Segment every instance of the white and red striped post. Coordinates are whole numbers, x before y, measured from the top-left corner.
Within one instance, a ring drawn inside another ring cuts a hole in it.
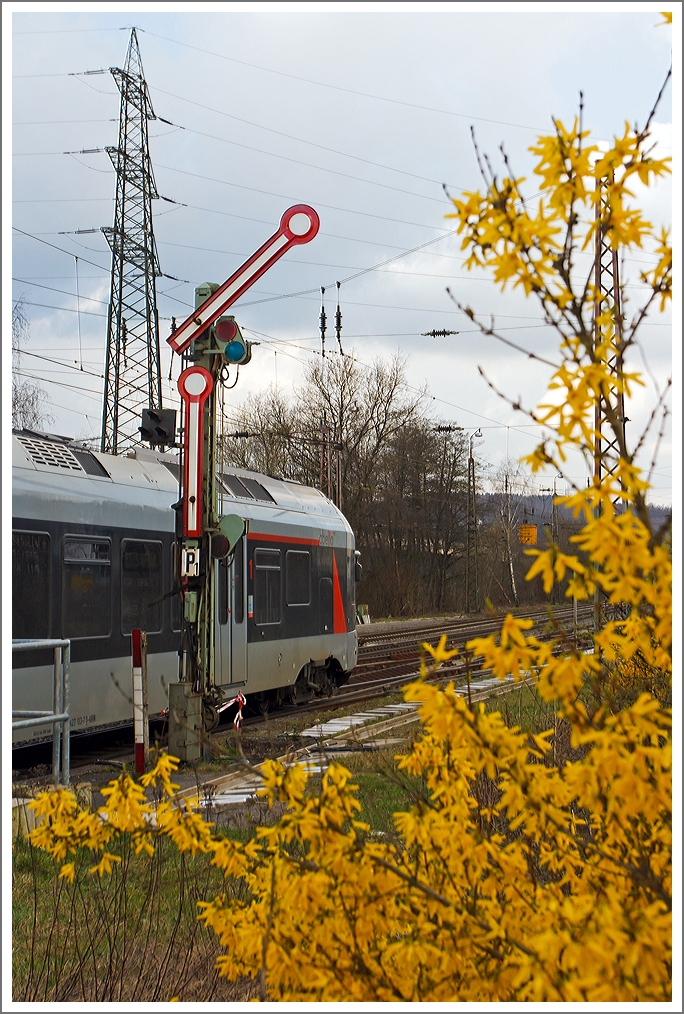
[[[149,738],[146,657],[146,634],[139,630],[133,630],[131,634],[132,646],[132,669],[135,749],[135,765],[136,775],[144,774],[149,748]]]
[[[183,534],[187,537],[197,537],[202,534],[203,526],[203,447],[204,405],[213,388],[213,379],[208,370],[200,366],[192,366],[183,371],[178,380],[179,392],[185,403],[186,411],[183,464]]]

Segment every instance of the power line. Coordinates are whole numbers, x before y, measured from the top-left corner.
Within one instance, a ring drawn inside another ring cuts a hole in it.
[[[95,119],[84,119],[62,120],[28,121],[13,121],[13,126],[32,125],[53,125],[70,124],[93,123],[101,123],[116,122],[116,118],[97,118]]]
[[[12,352],[16,352],[21,356],[26,355],[66,368],[100,379],[104,379],[104,375],[91,372],[71,363],[68,363],[38,354],[22,348],[13,348]]]
[[[27,203],[31,204],[40,203],[83,203],[88,202],[109,203],[113,203],[114,198],[64,198],[42,199],[31,198],[33,199],[13,199],[12,203]]]
[[[51,29],[24,31],[14,31],[12,35],[60,34],[69,33],[95,32],[127,30],[119,27],[104,27],[102,28],[74,29]]]
[[[15,226],[11,226],[13,231],[39,242],[67,255],[72,258],[74,256],[73,252],[65,250],[33,234],[24,231]],[[107,271],[106,267],[91,261],[85,258],[81,258],[82,261],[103,270]]]
[[[159,168],[207,181],[251,192],[286,200],[299,200],[291,195],[284,195],[207,176],[157,162]],[[397,219],[368,212],[329,205],[317,202],[318,207],[334,210],[348,214],[352,214],[419,228],[435,229],[437,226]],[[34,152],[32,153],[13,153],[17,157],[63,155],[73,156],[80,153],[68,152]],[[447,207],[447,203],[431,198],[427,198]],[[446,234],[454,233],[453,229],[441,230]],[[94,167],[78,162],[86,168],[91,169]],[[111,170],[97,170],[109,174]],[[84,155],[92,152],[83,152]],[[396,188],[389,187],[389,189],[395,190]],[[383,184],[376,184],[380,186],[386,186]]]
[[[413,191],[406,191],[399,187],[393,187],[389,184],[380,183],[373,179],[368,179],[364,176],[356,176],[349,172],[344,172],[338,169],[331,169],[326,166],[304,161],[298,158],[293,158],[288,155],[282,155],[274,151],[266,151],[262,148],[256,148],[252,145],[246,144],[213,134],[209,134],[191,127],[182,127],[174,124],[181,130],[185,130],[189,133],[196,134],[200,137],[207,137],[214,141],[220,141],[226,144],[231,144],[238,148],[243,148],[247,151],[253,151],[260,155],[269,155],[273,158],[280,158],[287,162],[293,162],[297,165],[304,165],[308,168],[315,169],[319,172],[328,172],[336,176],[343,176],[347,179],[354,179],[358,183],[367,184],[371,187],[378,187],[411,197],[419,198],[424,201],[432,201],[438,204],[444,204],[444,198],[430,197],[426,194],[417,194]],[[450,185],[455,190],[463,191],[463,188]],[[436,185],[437,180],[433,180]]]
[[[433,401],[437,401],[457,410],[487,421],[497,428],[509,429],[527,436],[532,436],[520,427],[504,424],[496,420],[434,395],[426,395]],[[265,340],[267,344],[280,344],[282,340],[251,328],[244,327],[243,330],[254,334]],[[354,355],[352,360],[366,370],[372,370],[373,368],[361,360],[358,355]],[[321,355],[317,350],[308,349],[304,346],[294,346],[309,354]],[[424,394],[423,390],[405,382],[405,386],[410,390],[420,394]],[[300,362],[305,361],[290,354],[290,357]],[[536,423],[533,428],[538,429]]]
[[[181,129],[197,135],[239,147],[243,149],[276,158],[323,172],[333,174],[347,179],[390,190],[394,192],[437,203],[444,204],[443,197],[437,198],[410,191],[377,181],[371,180],[333,169],[265,150],[226,138],[200,131],[196,129],[179,125],[174,125]],[[453,189],[463,190],[460,186]]]
[[[228,212],[215,208],[208,208],[184,202],[182,206],[209,214],[222,216],[272,226],[272,220],[260,219]],[[12,203],[62,203],[111,202],[113,198],[68,198],[34,199],[13,199]],[[320,235],[349,242],[360,243],[392,249],[403,250],[403,247],[380,241],[365,240],[359,237],[342,236],[322,230]],[[465,262],[466,258],[450,254],[425,251],[425,255],[457,260],[461,263]],[[654,261],[643,260],[642,258],[625,257],[623,262],[647,264],[652,265]],[[229,251],[220,251],[202,247],[192,246],[187,246],[188,249],[206,250],[207,252],[232,253]],[[288,258],[288,263],[313,264],[319,263]],[[657,258],[656,254],[642,249],[642,255]],[[321,264],[332,268],[343,268],[348,267],[343,265]],[[580,256],[591,256],[591,254],[583,251],[577,251]],[[182,244],[174,244],[167,242],[165,245],[186,246]],[[46,233],[46,235],[58,235],[62,233]],[[421,248],[415,248],[419,253]]]
[[[437,180],[368,159],[305,139],[226,112],[177,94],[169,92],[155,86],[155,92],[180,100],[197,107],[269,133],[337,155],[426,182],[441,186],[444,181]],[[462,189],[454,185],[454,189]]]
[[[292,195],[285,195],[227,181],[162,164],[157,162],[159,168],[206,181],[264,195],[286,200],[300,200]],[[435,229],[436,226],[397,219],[362,211],[324,204],[316,201],[318,207],[350,214],[358,215],[419,228]],[[454,230],[440,230],[447,234],[452,234]]]
[[[445,235],[434,238],[416,247],[401,252],[373,266],[357,269],[351,268],[355,272],[346,278],[341,280],[340,285],[372,271],[379,270],[386,265],[414,253],[419,252],[426,247],[446,239],[452,233],[446,233]],[[194,245],[167,242],[160,244],[182,248],[217,253],[230,256],[244,256],[233,251],[219,250]],[[289,258],[290,263],[319,267],[345,268],[350,266],[338,265],[332,265],[319,262],[303,261]],[[436,275],[433,277],[444,277],[451,278],[451,275],[443,276]],[[425,275],[429,278],[434,276]]]
[[[13,231],[39,242],[67,255],[71,258],[76,256],[73,252],[68,251],[33,234],[24,231],[15,226],[12,226]],[[106,277],[110,277],[110,272],[102,265],[98,264],[78,255],[80,260],[91,265],[99,268],[104,271],[107,271]],[[46,304],[34,303],[27,303],[27,305],[41,306],[61,310],[69,310],[69,308],[61,307],[51,307]],[[161,293],[166,297],[175,301],[183,303],[185,301],[179,300],[168,293]],[[89,311],[80,311],[91,315],[102,316]],[[93,249],[89,247],[85,247],[81,244],[75,244],[82,248]],[[173,278],[173,276],[167,275],[162,275],[162,277]],[[161,319],[170,319],[163,316]],[[64,293],[66,294],[73,295],[72,293]],[[76,310],[68,312],[77,312]],[[43,277],[50,277],[48,276],[40,276]],[[32,284],[26,282],[25,284]]]
[[[74,308],[56,306],[49,304],[44,304],[26,300],[24,305],[52,309],[60,311],[78,313],[79,311]],[[81,310],[79,313],[94,316],[106,319],[107,315],[90,311]]]
[[[211,134],[180,125],[172,124],[179,129],[204,137],[242,148],[243,149],[286,161],[322,172],[331,174],[373,186],[383,188],[398,193],[444,205],[444,196],[438,198],[410,191],[377,181],[371,180],[340,171],[262,149],[216,135]],[[57,151],[51,152],[14,152],[12,157],[28,157],[66,155],[85,154],[94,154],[94,151],[70,152]],[[463,190],[463,188],[451,185],[452,189]]]
[[[316,86],[345,93],[415,109],[472,120],[500,125],[505,125],[527,130],[538,131],[547,128],[542,128],[482,117],[446,110],[369,93],[303,77],[245,61],[229,56],[200,48],[147,30],[146,34],[180,46],[236,64]]]
[[[13,370],[16,375],[42,382],[48,383],[76,391],[87,400],[98,401],[98,399],[89,396],[101,393],[90,389],[85,389],[81,386],[78,386],[54,380],[50,378],[33,375],[20,370]]]
[[[47,290],[76,297],[77,294],[69,291],[48,286],[35,282],[29,281],[25,279],[21,279],[13,276],[12,280],[16,282],[34,287],[42,288]],[[95,302],[107,306],[109,302],[86,296],[81,294],[79,298]]]

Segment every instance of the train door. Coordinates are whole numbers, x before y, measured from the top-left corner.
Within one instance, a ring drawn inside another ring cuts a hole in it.
[[[247,679],[247,622],[245,605],[246,595],[246,554],[245,550],[246,536],[242,536],[236,546],[232,561],[230,586],[231,596],[231,639],[232,683],[244,683]]]
[[[332,549],[325,547],[319,551],[319,585],[318,594],[319,616],[319,634],[329,634],[333,632],[333,582]]]
[[[244,537],[236,545],[234,553],[226,560],[217,561],[218,572],[217,617],[215,648],[215,678],[217,686],[227,686],[234,683],[243,684],[247,678],[247,640],[245,612],[245,564]]]

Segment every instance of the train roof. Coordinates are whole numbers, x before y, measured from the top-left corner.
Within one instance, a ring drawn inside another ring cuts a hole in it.
[[[97,500],[105,507],[124,504],[130,524],[134,522],[134,514],[142,512],[140,528],[149,525],[149,509],[168,511],[168,525],[173,528],[171,505],[178,499],[180,470],[178,456],[172,453],[139,447],[117,456],[100,452],[67,437],[27,430],[14,430],[13,435],[13,494],[16,513],[26,514],[25,497],[53,498],[59,513],[70,510],[69,503]],[[327,528],[351,530],[339,509],[319,490],[290,480],[283,480],[241,468],[228,466],[218,477],[222,513],[237,513],[242,516],[267,520],[287,512],[308,515],[307,520],[300,518],[299,524],[317,524]]]

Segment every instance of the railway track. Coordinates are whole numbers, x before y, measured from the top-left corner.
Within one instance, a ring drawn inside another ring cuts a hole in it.
[[[442,620],[410,621],[382,624],[371,630],[360,629],[358,660],[348,682],[332,696],[315,699],[308,703],[280,708],[269,716],[245,717],[243,725],[246,729],[262,724],[265,720],[347,709],[351,706],[400,692],[403,685],[419,675],[420,646],[423,642],[436,643],[442,635],[446,635],[448,649],[464,649],[467,641],[475,637],[487,636],[498,631],[504,616],[499,615],[484,617],[455,617]],[[130,760],[131,747],[127,745],[105,745],[106,735],[100,734],[90,750],[87,740],[73,740],[72,765],[74,772],[92,765],[119,766]],[[478,682],[491,678],[492,673],[461,657],[440,667],[433,681],[443,684],[451,680],[457,685]],[[533,631],[540,639],[552,635],[543,629],[550,623],[547,609],[540,607],[516,612],[516,616],[533,619]],[[563,626],[569,636],[574,636],[572,607],[555,607],[554,622]],[[590,624],[593,616],[591,605],[579,606],[577,615],[578,631],[582,634]],[[25,750],[17,770],[27,770],[35,765],[31,751]],[[212,738],[225,736],[228,726],[222,725],[212,734]]]
[[[445,634],[448,649],[465,648],[466,642],[475,637],[487,636],[499,630],[504,616],[474,617],[458,617],[442,621],[428,621],[421,625],[413,625],[408,629],[398,631],[368,632],[359,630],[359,651],[357,664],[345,689],[371,675],[374,680],[394,676],[407,675],[420,657],[420,643],[425,642],[435,642]],[[544,627],[549,626],[549,613],[544,607],[517,611],[517,617],[533,619],[534,624],[533,631],[538,637],[551,636],[544,633]],[[576,636],[573,626],[573,607],[565,606],[554,609],[554,620],[556,625],[561,625],[570,637]],[[582,604],[577,611],[578,633],[583,634],[593,619],[592,604]]]
[[[332,720],[303,731],[302,738],[308,739],[310,743],[276,758],[287,765],[302,763],[310,777],[320,776],[333,758],[361,749],[393,748],[404,738],[408,727],[419,720],[417,704],[401,703],[349,716],[345,719]],[[185,800],[199,806],[206,816],[218,825],[220,812],[253,799],[261,786],[261,765],[243,763],[217,777],[206,779],[178,792],[175,797],[179,802]],[[468,696],[470,704],[507,694],[520,688],[522,682],[511,679],[503,681],[488,674],[458,692]],[[435,677],[428,682],[439,682],[441,677]],[[531,678],[522,683],[531,684],[535,681]],[[392,738],[397,732],[400,736],[399,740]]]

